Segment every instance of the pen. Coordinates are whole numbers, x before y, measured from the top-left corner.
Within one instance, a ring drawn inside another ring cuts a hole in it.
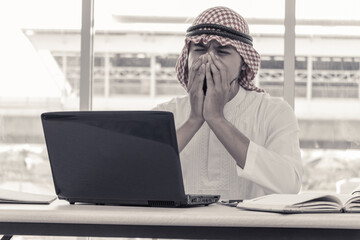
[[[236,207],[238,203],[242,202],[244,200],[236,199],[233,199],[229,200],[223,200],[219,201],[220,204],[228,206]]]

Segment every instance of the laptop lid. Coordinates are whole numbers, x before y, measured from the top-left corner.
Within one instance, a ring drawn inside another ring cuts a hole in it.
[[[79,112],[55,112],[43,113],[41,116],[56,193],[60,199],[65,199],[71,203],[82,202],[105,204],[147,205],[152,201],[185,201],[185,196],[177,143],[173,114],[169,112],[157,111],[83,111]]]

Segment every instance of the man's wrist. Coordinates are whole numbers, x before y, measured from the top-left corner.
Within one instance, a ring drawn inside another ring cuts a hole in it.
[[[198,117],[194,117],[190,116],[187,121],[187,123],[191,125],[192,126],[197,127],[195,128],[200,128],[205,121],[203,118]]]
[[[221,125],[227,122],[227,121],[224,116],[217,116],[219,117],[208,118],[205,120],[208,124],[210,128],[213,128],[217,126]]]

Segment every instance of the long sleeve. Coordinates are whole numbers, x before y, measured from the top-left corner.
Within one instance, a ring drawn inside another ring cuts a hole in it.
[[[251,91],[240,89],[238,94],[225,106],[224,111],[225,117],[241,132],[251,140],[248,150],[244,169],[237,166],[236,162],[217,138],[205,122],[181,153],[181,163],[185,189],[185,193],[220,194],[223,199],[248,199],[272,193],[294,193],[299,191],[303,170],[299,146],[299,130],[296,118],[291,107],[281,99],[273,98],[267,94],[261,94]],[[175,98],[152,109],[170,111],[174,113],[176,127],[180,127],[187,118],[190,111],[189,97],[185,96]]]
[[[263,117],[263,131],[265,131],[265,140],[262,145],[252,140],[250,143],[247,154],[247,160],[244,169],[237,167],[238,175],[242,177],[246,178],[263,187],[266,193],[296,193],[300,190],[303,171],[299,142],[299,130],[296,118],[292,109],[287,104],[283,104],[279,111],[275,108],[268,108]]]

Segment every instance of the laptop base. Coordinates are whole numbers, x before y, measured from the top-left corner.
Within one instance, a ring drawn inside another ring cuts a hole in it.
[[[111,200],[81,199],[73,199],[63,198],[59,196],[59,199],[66,200],[72,205],[76,203],[91,204],[99,205],[130,206],[139,206],[162,207],[187,207],[204,205],[206,206],[210,204],[218,202],[220,198],[220,195],[186,195],[186,199],[182,201],[174,200],[151,200],[145,201],[133,200],[123,201],[115,200]]]

